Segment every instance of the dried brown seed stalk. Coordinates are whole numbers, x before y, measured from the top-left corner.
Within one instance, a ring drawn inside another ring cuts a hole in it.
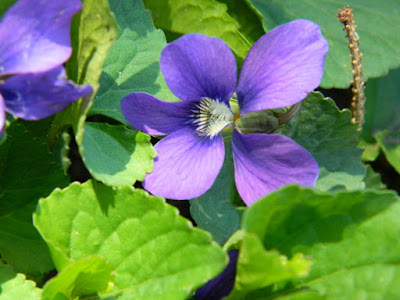
[[[364,93],[364,83],[362,79],[363,73],[362,64],[361,66],[362,58],[362,54],[359,49],[359,37],[356,31],[357,26],[354,23],[354,17],[352,11],[349,6],[339,9],[337,17],[338,17],[340,22],[344,24],[344,29],[342,29],[348,33],[346,37],[349,41],[350,56],[352,59],[352,69],[353,80],[351,80],[353,97],[352,98],[351,108],[353,117],[352,120],[353,123],[358,123],[360,129],[364,121],[364,104],[366,99]]]

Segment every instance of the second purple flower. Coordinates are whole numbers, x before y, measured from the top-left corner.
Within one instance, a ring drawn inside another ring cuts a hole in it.
[[[303,100],[321,81],[325,56],[328,50],[328,44],[321,34],[318,25],[306,20],[297,20],[277,27],[260,38],[250,50],[243,64],[238,83],[236,62],[231,50],[222,40],[198,34],[188,34],[167,45],[162,51],[160,64],[161,70],[170,89],[182,101],[173,103],[160,100],[146,93],[132,93],[121,100],[122,113],[132,126],[151,135],[167,136],[156,144],[157,157],[154,162],[154,171],[147,175],[143,183],[143,187],[155,195],[178,200],[194,198],[206,192],[213,184],[222,166],[224,158],[224,144],[221,132],[226,126],[233,125],[233,114],[229,107],[229,101],[236,89],[241,115],[252,112],[289,106]],[[284,185],[294,183],[307,186],[313,186],[318,176],[318,165],[309,152],[289,138],[279,134],[241,133],[234,128],[232,139],[232,146],[237,189],[244,202],[249,205],[264,195]]]

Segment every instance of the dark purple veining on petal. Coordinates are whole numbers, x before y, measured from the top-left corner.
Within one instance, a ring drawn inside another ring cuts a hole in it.
[[[125,118],[133,128],[147,133],[151,135],[166,135],[185,127],[187,127],[190,123],[189,114],[190,116],[193,104],[188,102],[169,102],[158,99],[151,95],[144,93],[131,93],[121,100],[121,112]]]
[[[206,137],[200,137],[194,129],[190,127],[186,127],[178,130],[158,142],[155,146],[157,153],[154,163],[154,168],[152,173],[147,174],[143,183],[144,188],[155,195],[171,199],[181,200],[185,200],[197,197],[207,191],[213,184],[222,166],[224,158],[224,146],[222,136],[218,135],[212,138]]]
[[[227,103],[234,92],[236,84],[237,69],[236,62],[231,50],[222,40],[205,36],[201,34],[187,34],[167,45],[162,51],[160,63],[161,70],[170,89],[177,97],[185,101],[198,101],[205,97],[221,101]]]
[[[88,85],[79,86],[72,82],[66,79],[65,71],[63,67],[58,67],[50,71],[41,73],[20,75],[16,75],[9,78],[4,83],[0,85],[0,92],[4,98],[6,105],[6,111],[13,114],[18,117],[28,120],[35,120],[44,118],[61,111],[78,99],[92,92],[92,88]]]
[[[322,78],[325,56],[328,50],[328,43],[321,34],[319,25],[307,20],[296,20],[289,23],[278,26],[263,36],[253,45],[244,61],[241,71],[237,89],[237,96],[242,114],[262,110],[279,108],[295,104],[303,99],[320,84]]]
[[[286,136],[278,134],[270,134],[252,133],[243,135],[235,130],[233,134],[232,145],[235,174],[235,180],[238,192],[245,203],[250,205],[261,197],[287,184],[298,184],[304,186],[314,186],[318,177],[319,169],[318,164],[308,151]]]
[[[195,296],[195,300],[218,300],[229,295],[233,288],[235,280],[236,274],[236,268],[239,251],[237,250],[232,250],[228,252],[229,258],[229,262],[222,273],[215,278],[209,281],[202,287],[197,290]]]

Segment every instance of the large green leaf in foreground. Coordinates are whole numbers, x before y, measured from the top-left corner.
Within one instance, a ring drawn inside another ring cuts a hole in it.
[[[290,186],[282,189],[262,199],[251,206],[243,216],[243,230],[248,234],[256,235],[263,243],[266,250],[276,249],[290,258],[299,252],[313,259],[310,275],[305,278],[292,281],[294,288],[309,288],[325,295],[327,299],[359,299],[360,295],[375,295],[375,299],[398,299],[400,295],[400,287],[398,283],[400,279],[400,243],[399,236],[400,220],[398,216],[400,212],[400,202],[395,193],[388,191],[340,192],[334,195],[325,193],[317,193],[309,189],[304,189],[294,186]],[[286,288],[284,293],[288,293],[296,291]],[[248,273],[249,279],[253,275]]]
[[[89,114],[101,114],[115,119],[123,123],[128,124],[121,113],[120,104],[120,100],[125,96],[133,92],[146,92],[164,100],[169,100],[174,99],[165,82],[159,67],[159,60],[161,51],[166,44],[164,33],[160,30],[157,30],[153,25],[150,12],[145,9],[141,0],[110,0],[110,6],[112,11],[115,15],[118,25],[119,33],[117,40],[110,49],[103,68],[103,72],[100,78],[100,88],[97,94],[92,108]]]
[[[122,125],[110,125],[103,123],[87,122],[84,126],[85,133],[82,145],[84,163],[94,178],[107,184],[116,186],[125,185],[133,185],[136,180],[144,180],[145,174],[151,172],[153,168],[153,160],[156,155],[156,152],[150,142],[150,137],[144,133],[129,129]]]
[[[142,190],[135,190],[130,187],[113,188],[91,181],[81,185],[74,183],[62,191],[56,190],[46,199],[41,200],[34,218],[34,223],[48,244],[59,271],[70,263],[82,258],[93,255],[103,257],[113,265],[115,274],[115,287],[104,296],[123,296],[118,299],[184,299],[197,287],[218,274],[226,264],[226,255],[212,240],[209,234],[191,226],[190,222],[178,215],[178,211],[160,198],[151,196]]]
[[[320,0],[316,3],[312,1],[284,0],[250,0],[255,7],[264,17],[263,22],[266,30],[270,30],[277,26],[299,18],[309,19],[320,25],[322,33],[329,43],[330,47],[325,63],[325,72],[321,85],[327,88],[333,87],[344,88],[349,86],[351,78],[351,60],[349,56],[348,41],[345,37],[346,33],[343,31],[344,25],[339,22],[336,16],[338,9],[348,5],[353,9],[361,44],[361,51],[364,55],[363,67],[365,71],[365,81],[369,77],[379,77],[400,65],[400,23],[400,12],[398,0],[377,1],[373,0]]]
[[[252,233],[246,233],[241,243],[234,288],[228,299],[253,299],[257,298],[254,293],[254,291],[285,281],[294,279],[308,275],[310,268],[311,260],[304,257],[300,254],[295,255],[292,259],[288,259],[275,250],[266,251],[263,246],[258,236]]]
[[[103,259],[96,256],[92,256],[77,261],[69,265],[65,268],[55,277],[48,281],[43,289],[42,300],[67,299],[75,299],[79,297],[87,296],[106,291],[108,287],[112,284],[113,279],[112,270],[112,266]]]
[[[303,101],[301,109],[297,116],[290,122],[286,124],[282,133],[290,137],[309,151],[317,161],[320,168],[320,172],[316,187],[321,190],[350,189],[360,189],[364,187],[363,179],[365,175],[366,170],[361,161],[361,149],[357,149],[358,139],[359,133],[356,125],[350,123],[351,115],[348,110],[339,111],[335,104],[331,99],[323,98],[322,94],[313,92]]]

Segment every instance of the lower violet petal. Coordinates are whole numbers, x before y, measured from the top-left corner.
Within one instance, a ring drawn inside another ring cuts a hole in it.
[[[136,129],[147,133],[151,135],[164,135],[169,134],[185,126],[188,121],[188,117],[190,113],[190,107],[191,103],[185,102],[168,102],[158,99],[151,95],[144,93],[132,93],[121,100],[121,110],[123,115],[130,125]]]
[[[229,263],[225,268],[222,273],[215,278],[209,281],[202,287],[197,290],[195,296],[195,300],[219,300],[229,295],[233,288],[235,280],[236,274],[237,263],[239,252],[238,250],[231,250],[228,252],[229,258]]]
[[[147,175],[143,183],[144,188],[155,195],[171,199],[180,200],[190,199],[199,196],[207,191],[213,184],[222,166],[224,158],[224,146],[222,137],[218,135],[212,138],[200,137],[193,128],[187,127],[176,131],[160,141],[155,146],[157,156],[154,162],[154,168],[153,172]]]
[[[0,92],[5,99],[6,106],[6,110],[10,113],[20,118],[28,120],[35,120],[45,118],[63,110],[73,102],[93,91],[90,85],[85,85],[79,86],[72,82],[66,79],[65,71],[63,67],[58,67],[50,71],[36,74],[16,75],[6,80],[0,87]]]
[[[236,185],[239,193],[246,205],[250,205],[261,197],[287,184],[297,184],[305,186],[314,186],[318,176],[319,171],[318,164],[308,151],[286,136],[278,134],[248,134],[244,135],[234,130],[232,143]]]

